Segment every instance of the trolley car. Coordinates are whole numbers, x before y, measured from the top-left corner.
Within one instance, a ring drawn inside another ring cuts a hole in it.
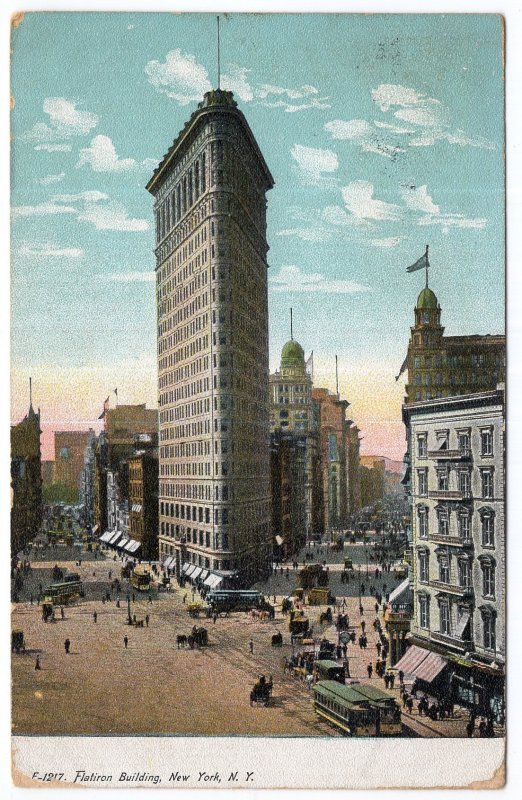
[[[374,737],[378,735],[378,713],[362,695],[354,691],[348,686],[343,686],[337,681],[318,681],[313,687],[314,697],[314,708],[316,713],[332,725],[342,731],[344,735]]]
[[[377,711],[378,717],[378,734],[383,735],[400,735],[402,731],[401,712],[399,705],[394,698],[372,685],[357,683],[356,682],[349,685],[352,690],[368,700],[371,706]]]
[[[45,600],[52,603],[53,606],[58,605],[66,605],[77,600],[79,597],[83,596],[83,585],[81,581],[77,580],[69,580],[51,584],[45,591]]]
[[[150,569],[143,565],[138,565],[133,570],[131,574],[130,580],[132,587],[140,591],[148,591],[151,587],[151,578]]]

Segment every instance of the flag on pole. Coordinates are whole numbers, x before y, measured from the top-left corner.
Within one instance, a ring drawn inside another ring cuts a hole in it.
[[[311,351],[311,353],[305,364],[305,368],[306,372],[312,380],[313,382],[313,351]]]
[[[109,401],[110,397],[107,397],[105,401],[104,400],[103,410],[102,414],[99,417],[100,420],[105,418],[106,414],[109,409]]]
[[[116,388],[113,390],[115,395],[116,395],[117,398],[118,394],[118,389]]]
[[[429,267],[428,254],[428,247],[426,247],[426,251],[415,263],[408,267],[406,271],[409,273],[422,269]]]
[[[397,382],[407,367],[408,356],[406,354],[406,356],[401,366],[400,370],[398,374],[395,378],[396,383]]]

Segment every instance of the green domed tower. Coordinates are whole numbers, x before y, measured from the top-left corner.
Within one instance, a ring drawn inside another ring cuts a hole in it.
[[[306,373],[305,366],[305,360],[304,351],[300,344],[292,339],[283,346],[281,356],[281,373],[285,376],[301,376]]]

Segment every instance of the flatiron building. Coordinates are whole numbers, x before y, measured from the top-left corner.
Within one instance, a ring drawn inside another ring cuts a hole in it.
[[[179,575],[187,562],[220,574],[230,582],[245,586],[268,574],[271,559],[268,352],[266,193],[273,185],[273,179],[246,120],[229,91],[208,91],[162,160],[146,187],[154,197],[156,240],[157,348],[159,392],[159,559],[175,556],[174,567]]]

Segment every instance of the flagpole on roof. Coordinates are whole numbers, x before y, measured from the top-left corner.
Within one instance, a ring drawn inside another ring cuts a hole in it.
[[[429,268],[428,253],[429,245],[426,245],[425,259],[426,273],[426,288],[428,288],[428,266]]]

